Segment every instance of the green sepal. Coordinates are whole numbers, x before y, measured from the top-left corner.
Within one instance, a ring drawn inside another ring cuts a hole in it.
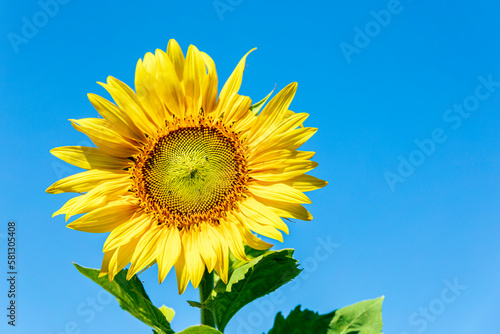
[[[250,106],[250,111],[252,111],[257,116],[260,110],[267,101],[272,94],[276,88],[276,85],[275,87],[265,98],[258,102]]]
[[[285,249],[278,251],[268,251],[248,262],[238,263],[233,267],[234,269],[230,274],[227,285],[220,279],[215,288],[216,295],[203,303],[189,302],[192,307],[209,308],[214,314],[218,329],[223,332],[230,319],[243,307],[253,301],[274,291],[294,278],[302,271],[298,267],[297,260],[292,257],[294,249]]]
[[[323,315],[317,313],[306,309],[301,312],[299,304],[285,319],[280,311],[276,316],[273,328],[267,334],[381,334],[382,328],[382,304],[384,296],[376,299],[363,301]]]
[[[127,271],[126,269],[120,271],[114,278],[111,284],[107,276],[102,277],[98,277],[100,272],[98,269],[87,268],[73,263],[80,273],[92,280],[114,296],[118,301],[122,309],[128,312],[141,321],[154,329],[157,334],[170,334],[174,333],[168,321],[162,311],[153,305],[149,297],[146,293],[142,284],[136,276],[129,280],[126,279]]]

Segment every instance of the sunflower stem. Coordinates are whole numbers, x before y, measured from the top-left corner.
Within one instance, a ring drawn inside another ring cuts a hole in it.
[[[204,274],[199,286],[200,296],[200,302],[203,304],[211,295],[212,291],[214,287],[214,280],[213,271],[209,274],[206,268]],[[210,309],[205,308],[201,308],[201,324],[209,326],[215,328],[215,322],[214,315]]]

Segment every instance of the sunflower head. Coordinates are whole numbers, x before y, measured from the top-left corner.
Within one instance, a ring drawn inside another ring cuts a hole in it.
[[[302,205],[311,202],[304,193],[325,186],[326,182],[306,174],[318,165],[310,160],[315,153],[298,150],[317,130],[302,125],[309,114],[292,112],[288,109],[296,90],[296,82],[286,86],[259,113],[249,97],[238,94],[247,55],[243,57],[218,95],[218,78],[213,60],[191,44],[185,57],[176,40],[170,40],[166,52],[158,50],[153,54],[149,53],[136,64],[135,91],[119,80],[109,76],[106,84],[100,83],[111,95],[115,104],[95,94],[89,94],[90,101],[102,117],[71,120],[73,126],[91,139],[97,147],[66,146],[50,150],[56,157],[86,170],[58,181],[46,190],[50,193],[74,192],[81,194],[71,199],[53,215],[65,214],[67,219],[76,214],[85,214],[69,224],[68,228],[88,232],[101,233],[110,232],[103,248],[104,256],[100,275],[108,275],[110,280],[129,263],[128,279],[157,262],[159,282],[162,282],[172,267],[176,270],[179,293],[184,291],[189,281],[197,288],[205,270],[214,271],[227,283],[229,254],[246,261],[244,244],[256,249],[268,249],[271,245],[259,239],[254,233],[282,241],[282,232],[289,233],[283,218],[311,220],[312,216]]]

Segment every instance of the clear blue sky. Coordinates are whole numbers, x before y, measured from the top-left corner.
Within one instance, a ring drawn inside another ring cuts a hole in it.
[[[430,0],[372,1],[314,1],[280,2],[237,0],[208,1],[152,1],[143,3],[122,1],[62,1],[57,10],[34,1],[0,1],[0,135],[2,139],[0,238],[9,219],[17,220],[19,272],[18,325],[14,331],[6,327],[6,280],[0,278],[0,331],[10,333],[151,333],[147,327],[120,309],[117,302],[100,293],[100,288],[77,272],[70,261],[92,267],[100,267],[102,245],[106,236],[68,230],[62,217],[50,217],[71,195],[49,195],[43,191],[55,181],[78,171],[48,154],[51,147],[88,144],[88,139],[73,129],[67,120],[97,116],[86,96],[88,92],[107,95],[97,83],[112,75],[133,86],[135,63],[147,52],[166,47],[168,40],[174,37],[185,51],[190,43],[214,57],[221,81],[226,79],[241,57],[253,47],[259,48],[249,56],[241,92],[258,101],[276,85],[281,88],[293,81],[300,83],[291,110],[311,113],[306,125],[320,127],[305,149],[315,150],[319,166],[313,174],[331,182],[325,189],[311,193],[314,221],[293,223],[284,243],[274,248],[293,247],[306,271],[294,282],[256,304],[247,305],[227,327],[227,333],[261,333],[271,328],[277,310],[286,314],[298,304],[323,313],[366,299],[386,295],[383,311],[384,333],[497,333],[500,303],[500,5],[494,1],[463,1],[443,5]],[[198,300],[197,292],[191,288],[178,297],[174,274],[158,286],[155,267],[140,276],[156,305],[166,304],[178,311],[172,325],[176,331],[199,322],[198,310],[190,308],[185,300]],[[3,237],[0,253],[1,269],[5,272],[6,245]]]

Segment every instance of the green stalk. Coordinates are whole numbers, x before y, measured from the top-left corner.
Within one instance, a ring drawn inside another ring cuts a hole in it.
[[[213,270],[210,274],[205,268],[204,274],[199,286],[200,296],[200,302],[203,303],[209,298],[214,287],[214,281]],[[201,324],[209,326],[215,328],[215,320],[212,311],[206,308],[201,308]]]

